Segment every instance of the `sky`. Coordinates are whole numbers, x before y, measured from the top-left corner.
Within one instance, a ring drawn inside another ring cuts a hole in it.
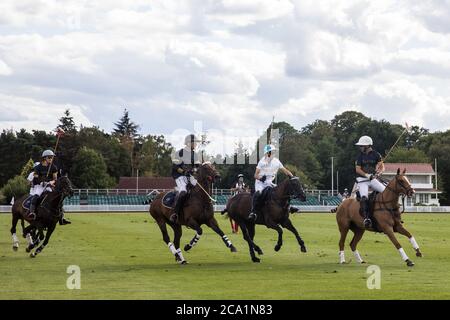
[[[379,0],[375,1],[333,0],[108,0],[87,1],[81,0],[2,0],[0,4],[0,129],[53,130],[65,109],[70,108],[77,124],[94,125],[110,131],[126,107],[143,134],[163,134],[177,138],[197,127],[213,132],[210,136],[259,136],[275,116],[275,121],[286,121],[299,129],[317,119],[330,120],[337,114],[347,110],[359,111],[374,119],[423,126],[433,131],[450,129],[450,0]]]

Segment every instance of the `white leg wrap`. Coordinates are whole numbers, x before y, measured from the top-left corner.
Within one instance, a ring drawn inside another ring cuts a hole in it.
[[[225,235],[222,237],[224,241],[227,245],[229,247],[233,246],[232,245],[231,240],[230,242],[229,238]]]
[[[419,246],[414,237],[411,237],[409,240],[415,250],[419,249]]]
[[[345,255],[344,251],[341,251],[339,252],[340,264],[344,264],[345,262]]]
[[[400,247],[399,252],[403,260],[404,261],[409,260],[409,259],[405,252],[403,248],[401,248]]]
[[[18,243],[19,241],[19,240],[16,234],[13,234],[12,237],[13,243]]]
[[[30,234],[27,234],[26,237],[26,239],[28,243],[29,246],[30,244],[30,246],[34,244],[33,241],[33,240]]]
[[[168,246],[170,250],[173,255],[176,255],[177,251],[173,243],[169,243]]]
[[[196,235],[190,244],[192,248],[193,247],[199,242],[199,241],[201,237],[202,236],[197,233]]]
[[[362,263],[364,261],[361,256],[358,250],[357,250],[353,252],[356,259],[358,263]]]
[[[185,260],[185,259],[182,253],[181,249],[178,249],[176,252],[179,256],[181,258],[181,262],[184,262]]]

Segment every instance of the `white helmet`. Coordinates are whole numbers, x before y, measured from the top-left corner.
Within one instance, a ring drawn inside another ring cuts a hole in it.
[[[355,145],[358,146],[371,146],[373,145],[373,141],[371,137],[367,136],[362,136],[359,140]]]
[[[50,157],[54,157],[55,155],[53,151],[49,150],[45,150],[42,155],[42,158]]]

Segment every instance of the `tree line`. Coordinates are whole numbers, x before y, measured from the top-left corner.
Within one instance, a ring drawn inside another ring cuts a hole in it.
[[[139,133],[139,127],[130,119],[129,112],[125,109],[123,115],[114,125],[113,131],[108,133],[96,126],[90,127],[77,126],[68,109],[60,119],[58,126],[66,132],[60,143],[57,151],[56,164],[64,173],[68,173],[75,186],[79,188],[114,188],[121,176],[169,176],[171,171],[171,155],[174,149],[163,135],[143,135]],[[318,120],[299,129],[286,122],[275,122],[267,128],[266,134],[270,134],[270,129],[278,129],[280,134],[279,157],[289,169],[297,174],[308,188],[331,189],[331,157],[333,157],[335,173],[339,170],[339,182],[340,190],[352,187],[355,179],[354,164],[359,151],[354,145],[361,135],[370,135],[374,141],[374,148],[384,156],[405,129],[402,125],[392,124],[385,120],[372,119],[359,112],[347,111],[335,116],[331,121]],[[0,135],[0,185],[6,202],[12,194],[8,181],[14,185],[21,181],[23,187],[27,185],[18,177],[23,176],[31,169],[33,161],[38,161],[43,150],[54,147],[56,140],[56,134],[38,130],[30,132],[23,129],[17,131],[3,130]],[[414,126],[402,138],[386,162],[419,162],[433,163],[436,158],[439,170],[439,188],[444,191],[440,203],[450,205],[450,131],[430,133],[426,128]],[[217,166],[224,179],[215,187],[222,188],[230,188],[239,173],[245,174],[247,183],[253,184],[253,176],[256,165],[250,164],[248,160],[258,149],[247,150],[240,144],[235,152],[234,158],[246,158],[247,164],[227,164],[224,156],[216,155]]]

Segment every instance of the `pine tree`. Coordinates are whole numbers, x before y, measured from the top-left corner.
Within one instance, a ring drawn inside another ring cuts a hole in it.
[[[71,116],[70,109],[66,109],[63,117],[59,119],[60,123],[59,127],[63,129],[66,133],[75,133],[77,130],[73,117]]]
[[[124,110],[124,114],[122,117],[119,121],[115,123],[116,128],[115,128],[113,133],[114,135],[119,137],[120,138],[124,138],[133,139],[137,137],[138,133],[139,126],[130,120],[129,113],[127,109]]]
[[[118,138],[123,148],[127,151],[130,156],[131,162],[132,175],[133,177],[136,171],[137,174],[137,163],[141,157],[140,153],[140,149],[141,145],[139,143],[140,141],[138,133],[139,126],[130,120],[128,109],[125,109],[122,117],[119,121],[115,123],[116,128],[114,130],[113,135]]]

